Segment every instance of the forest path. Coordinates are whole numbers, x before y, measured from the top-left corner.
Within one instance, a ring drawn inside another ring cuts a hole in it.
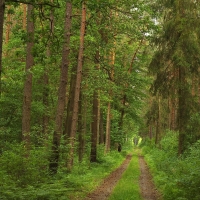
[[[133,156],[129,155],[128,155],[125,160],[121,165],[121,166],[112,172],[108,177],[104,179],[101,185],[95,190],[87,195],[87,197],[83,200],[107,200],[111,194],[115,186],[120,179],[123,173],[127,168]],[[138,154],[139,164],[139,165],[141,173],[139,181],[141,196],[143,200],[161,200],[161,198],[154,185],[152,181],[152,177],[150,173],[147,165],[145,161],[143,156],[139,155]]]
[[[94,191],[88,195],[85,199],[86,200],[104,200],[108,199],[108,198],[112,192],[113,189],[118,181],[121,177],[123,173],[127,168],[130,162],[132,157],[131,155],[127,155],[126,159],[125,160],[121,165],[121,166],[112,172],[107,178],[103,180],[102,184]]]
[[[143,156],[139,155],[139,164],[141,173],[139,183],[140,185],[141,195],[144,200],[161,200],[161,196],[156,189],[154,183],[153,185],[152,177],[149,171],[149,169],[145,161]]]

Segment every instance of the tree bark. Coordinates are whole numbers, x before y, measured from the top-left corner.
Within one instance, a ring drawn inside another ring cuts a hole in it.
[[[125,95],[124,93],[123,98],[121,102],[121,106],[122,106],[120,113],[119,126],[119,130],[122,131],[123,129],[123,121],[125,113],[125,109],[126,99],[126,93]]]
[[[160,128],[161,124],[161,110],[160,106],[161,108],[160,102],[160,98],[158,95],[158,110],[156,122],[156,130],[155,143],[156,145],[159,144],[161,136],[161,132]]]
[[[53,136],[52,155],[51,155],[49,168],[51,172],[53,174],[57,173],[59,157],[59,149],[63,123],[63,117],[66,101],[66,88],[68,80],[68,68],[69,64],[70,44],[70,32],[71,28],[72,10],[72,3],[69,1],[67,1],[66,6],[65,22],[64,35],[64,41],[62,53],[61,71],[59,88],[58,93],[58,99],[56,115],[55,124],[55,128]]]
[[[25,4],[22,5],[23,13],[23,22],[22,20],[23,24],[22,23],[23,26],[23,30],[27,29],[26,28],[26,19],[27,5]]]
[[[34,31],[33,12],[33,7],[32,5],[28,5],[27,14],[27,28],[28,38],[27,47],[26,52],[27,50],[26,61],[26,78],[24,86],[23,99],[22,119],[22,139],[25,144],[25,148],[29,148],[30,144],[30,140],[31,122],[31,109],[32,89],[32,77],[31,68],[33,67],[34,63],[34,58],[32,53],[34,45]]]
[[[152,131],[152,125],[149,125],[149,139],[151,140],[153,138]]]
[[[1,81],[2,77],[2,54],[3,38],[3,28],[4,20],[5,4],[5,0],[0,0],[0,96],[2,92],[2,85]]]
[[[103,114],[100,110],[100,114],[99,129],[99,142],[100,144],[104,144],[104,127],[103,118]]]
[[[198,69],[198,93],[197,91],[198,95],[198,103],[200,106],[200,66]]]
[[[50,63],[49,61],[45,67],[43,77],[43,104],[45,108],[45,111],[47,111],[49,107],[49,71]],[[51,38],[50,39],[48,43],[47,48],[46,54],[48,58],[50,58],[52,54],[51,49],[53,35],[54,29],[54,15],[53,10],[51,10],[50,15],[50,19],[49,28],[51,32],[50,33]],[[49,116],[48,112],[45,112],[43,115],[43,131],[44,137],[46,140],[47,142],[48,138],[48,130],[49,120]],[[50,1],[53,3],[53,0]]]
[[[110,131],[111,127],[110,129],[111,123],[111,102],[108,102],[107,111],[107,116],[106,127],[106,131],[105,146],[105,154],[109,152],[110,150]]]
[[[111,103],[109,100],[107,110],[107,117],[106,128],[106,132],[105,149],[105,153],[108,153],[110,150],[110,134],[111,126],[110,128],[111,124]],[[111,68],[110,73],[110,81],[114,81],[114,70],[115,56],[115,52],[112,48],[112,50],[110,54],[110,64]],[[111,101],[112,98],[112,89],[109,89],[109,97]]]
[[[97,160],[97,145],[98,129],[99,131],[98,127],[99,125],[98,120],[99,122],[98,117],[99,117],[98,110],[99,105],[98,104],[98,93],[95,89],[93,96],[93,114],[92,129],[91,142],[91,146],[90,161],[92,162],[96,162]]]
[[[178,151],[178,155],[180,155],[184,152],[185,134],[185,130],[187,122],[187,114],[188,116],[186,105],[186,95],[185,74],[185,69],[183,67],[179,67],[179,87],[178,94],[179,92],[178,99],[179,104],[178,111],[178,122],[179,138]]]
[[[73,109],[72,118],[71,128],[69,141],[70,143],[69,157],[67,167],[70,172],[73,166],[74,149],[74,145],[77,127],[78,115],[79,100],[81,87],[82,74],[83,62],[84,44],[84,40],[86,25],[86,4],[84,0],[82,3],[81,28],[80,29],[80,43],[78,59],[77,72],[75,91],[74,98],[74,105]]]
[[[100,106],[99,93],[99,89],[96,89],[95,87],[93,94],[93,103],[92,116],[93,120],[91,125],[92,129],[91,140],[91,146],[90,161],[92,162],[96,162],[97,160],[97,146],[99,143],[99,131],[100,113]],[[100,69],[99,63],[100,55],[99,51],[96,51],[95,60],[96,65],[95,69],[98,70]]]
[[[72,69],[71,73],[72,75],[71,74],[70,85],[70,90],[69,95],[67,108],[67,112],[64,128],[63,134],[65,138],[67,144],[67,140],[69,139],[71,130],[72,118],[73,109],[74,103],[75,87],[76,79],[76,67],[75,65]]]
[[[86,115],[86,109],[84,109],[85,112],[83,112],[83,108],[84,107],[86,106],[83,101],[83,96],[81,91],[80,95],[79,108],[78,125],[78,130],[77,130],[79,135],[78,139],[79,141],[79,145],[78,152],[79,162],[82,162],[84,154],[85,148],[85,137],[86,127],[85,125],[86,119],[87,118],[83,116],[83,113]]]
[[[7,22],[6,34],[5,43],[7,44],[9,41],[10,37],[11,23],[11,15],[9,12],[7,15],[6,24]],[[9,11],[11,7],[11,6],[9,4],[8,9]]]

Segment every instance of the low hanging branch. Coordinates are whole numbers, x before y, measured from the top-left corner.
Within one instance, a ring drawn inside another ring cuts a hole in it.
[[[56,4],[50,3],[52,2],[45,1],[37,2],[37,3],[31,0],[7,0],[4,2],[13,2],[18,3],[29,4],[35,6],[46,6],[44,5],[52,7],[60,8],[60,6],[58,2],[58,0],[57,0]]]

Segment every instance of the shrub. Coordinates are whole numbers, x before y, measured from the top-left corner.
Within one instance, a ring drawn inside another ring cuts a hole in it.
[[[178,146],[177,137],[177,133],[172,132],[168,132],[165,136],[161,141],[161,149],[153,148],[150,150],[148,146],[143,148],[144,149],[143,153],[145,153],[145,157],[150,167],[152,172],[153,172],[154,180],[157,186],[162,192],[165,200],[188,200],[193,199],[191,200],[196,200],[200,199],[200,187],[199,189],[200,181],[200,141],[198,141],[190,147],[186,153],[180,157],[177,156],[177,151]]]

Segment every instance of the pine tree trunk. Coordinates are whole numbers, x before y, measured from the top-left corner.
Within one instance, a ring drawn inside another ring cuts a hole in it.
[[[34,64],[34,60],[32,52],[33,51],[34,43],[34,24],[32,16],[33,14],[33,7],[32,5],[28,5],[27,14],[27,26],[28,40],[26,52],[27,52],[26,59],[26,79],[24,85],[23,100],[22,119],[22,139],[25,144],[25,148],[26,146],[27,150],[30,146],[30,140],[31,122],[31,108],[32,88],[32,76],[31,69]]]
[[[170,108],[171,112],[170,120],[171,118],[170,122],[171,120],[170,126],[170,130],[175,130],[176,128],[176,102],[175,104],[176,100],[174,97],[172,100],[171,98],[171,110]]]
[[[111,123],[111,103],[109,100],[107,110],[107,117],[106,128],[106,132],[105,149],[105,153],[108,153],[110,150],[110,139]],[[110,73],[110,81],[114,82],[114,70],[115,56],[115,52],[113,49],[110,54],[110,64],[111,68]],[[112,89],[110,89],[109,92],[109,99],[112,99]],[[115,42],[114,43],[115,45]]]
[[[63,117],[66,101],[66,89],[68,78],[69,57],[70,51],[70,32],[71,28],[72,12],[72,3],[68,1],[67,0],[66,7],[64,35],[64,44],[62,52],[62,54],[61,71],[59,89],[58,94],[58,99],[56,115],[55,124],[55,128],[53,136],[52,155],[51,155],[49,168],[51,172],[53,174],[57,173],[59,157],[59,149],[63,123]]]
[[[43,113],[42,126],[44,138],[46,139],[47,142],[48,138],[48,133],[49,117],[48,112],[47,113],[46,111],[48,111],[49,104],[49,88],[48,90],[49,84],[49,79],[48,72],[46,70],[48,69],[46,69],[44,74],[43,77],[43,85],[44,83],[43,90],[43,104],[45,108],[45,111],[44,115]]]
[[[110,137],[111,123],[111,102],[108,102],[107,111],[107,116],[106,127],[106,131],[105,146],[105,154],[109,152],[110,150]]]
[[[84,117],[84,113],[86,115],[86,109],[84,109],[85,113],[84,111],[83,113],[83,106],[87,106],[84,103],[82,95],[82,93],[80,93],[79,109],[78,126],[78,130],[77,130],[79,134],[79,146],[78,150],[79,162],[82,162],[84,154],[85,146],[85,133],[86,127],[85,125],[86,121],[86,117]]]
[[[1,96],[2,88],[1,80],[2,78],[2,54],[3,38],[3,32],[4,18],[5,4],[5,0],[0,0],[0,94]]]
[[[185,89],[186,91],[185,80],[185,69],[183,67],[179,67],[179,85],[180,83],[178,94],[179,92],[178,98],[179,102],[178,115],[178,122],[179,138],[178,151],[178,155],[180,155],[184,152],[185,134],[186,123],[187,119],[186,102],[186,94]]]
[[[45,69],[43,77],[43,104],[45,108],[45,111],[48,110],[49,104],[49,71],[50,63],[49,61],[46,67],[45,65]],[[46,54],[48,58],[50,58],[52,54],[51,52],[52,38],[54,30],[54,15],[53,11],[51,11],[50,16],[50,21],[51,19],[49,26],[51,33],[50,32],[51,37],[49,41],[47,46],[47,50]],[[49,114],[45,112],[43,115],[43,133],[46,140],[47,142],[48,138],[48,132],[49,118]],[[53,2],[53,0],[50,1]]]
[[[96,162],[97,160],[97,146],[99,143],[99,132],[100,114],[100,106],[99,93],[99,89],[96,89],[95,87],[93,94],[93,111],[92,116],[93,120],[91,125],[92,129],[91,140],[91,146],[90,161],[92,162]],[[98,70],[100,69],[99,63],[100,57],[99,51],[96,51],[95,60],[96,65],[95,69]]]
[[[98,94],[96,90],[95,89],[93,96],[93,114],[92,129],[91,142],[91,146],[90,161],[92,162],[96,162],[97,160],[97,145],[98,129],[99,124],[98,121],[99,121],[98,118],[99,117],[98,110],[99,105],[98,104]]]
[[[200,107],[200,66],[198,69],[198,103]]]
[[[125,113],[125,106],[126,100],[126,96],[124,93],[123,97],[122,102],[121,101],[122,106],[120,114],[119,126],[119,130],[122,131],[123,127],[123,121]]]
[[[160,97],[158,97],[158,113],[156,123],[156,130],[155,143],[156,145],[159,144],[161,136],[161,132],[160,128],[161,124],[161,118],[160,114],[161,116],[160,109],[161,109],[160,106],[161,108],[160,103]]]
[[[64,128],[63,134],[65,138],[66,142],[67,143],[70,136],[72,120],[72,116],[74,104],[75,87],[76,79],[76,67],[75,65],[72,69],[71,73],[72,75],[71,74],[70,85],[70,90],[68,99],[67,112]]]
[[[149,125],[149,139],[151,140],[153,138],[152,131],[152,127],[153,126]]]
[[[78,59],[77,72],[76,82],[75,86],[74,103],[73,111],[72,115],[72,119],[70,135],[69,141],[70,143],[69,158],[67,166],[67,167],[70,172],[73,166],[74,150],[74,145],[77,127],[78,115],[79,100],[81,87],[82,74],[83,60],[84,44],[84,40],[86,25],[86,5],[84,0],[82,3],[81,28],[80,31],[80,43]]]
[[[27,5],[25,4],[22,5],[23,13],[23,25],[22,23],[23,27],[23,30],[27,29],[26,28],[26,19]]]
[[[11,23],[11,17],[10,13],[7,14],[6,23],[7,23],[6,34],[5,43],[7,44],[9,41],[10,37]],[[8,8],[8,10],[12,7],[9,5]]]
[[[99,144],[104,144],[104,127],[103,118],[103,114],[100,110],[100,115],[99,119],[100,117],[99,128]]]

